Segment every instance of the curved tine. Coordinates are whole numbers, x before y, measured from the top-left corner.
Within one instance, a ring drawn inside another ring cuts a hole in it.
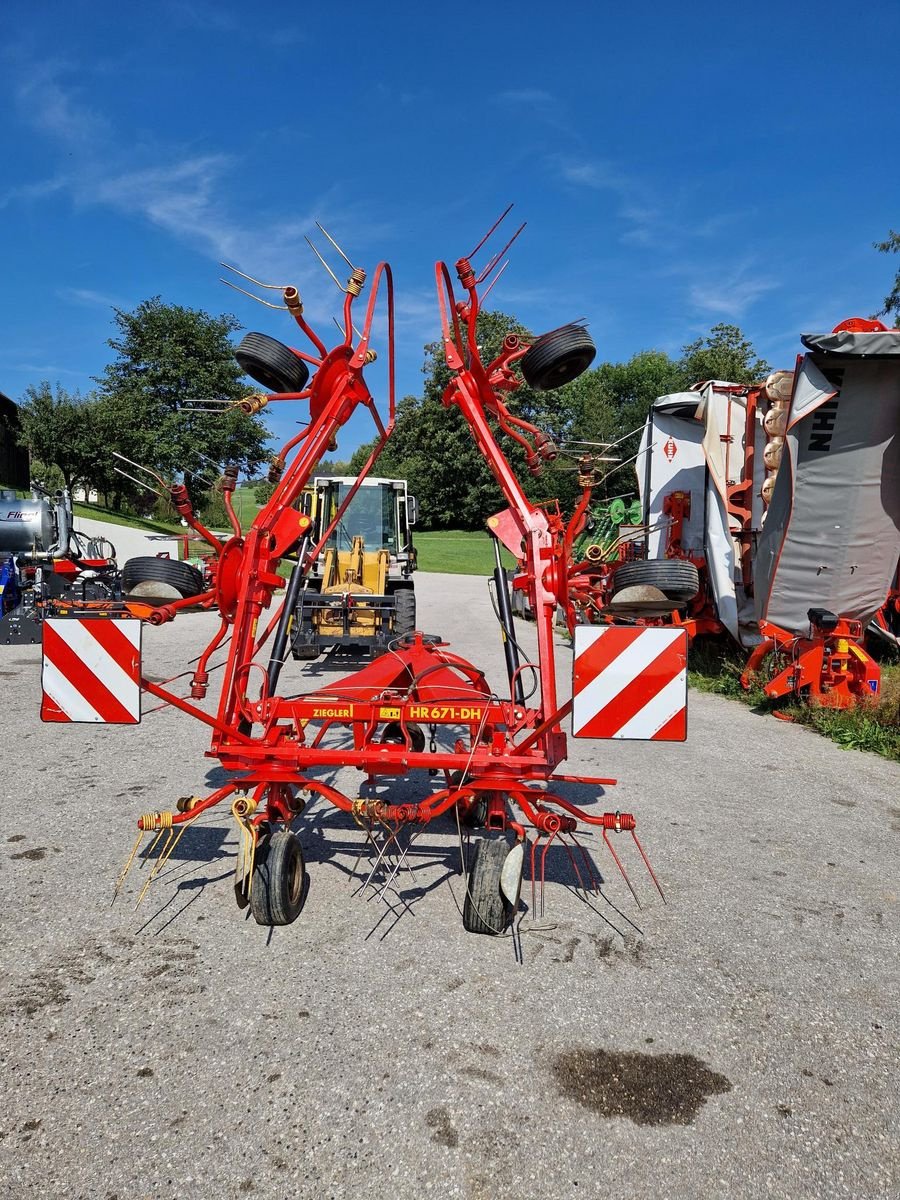
[[[280,285],[264,283],[228,264],[220,261],[219,265],[233,272],[257,286],[270,290],[284,291],[284,288],[291,285]],[[224,280],[223,282],[229,282]]]
[[[351,270],[356,270],[355,266],[347,256],[340,246],[336,241],[317,220],[315,223],[319,230],[328,240],[337,251]]]
[[[226,279],[220,277],[221,282],[242,294],[265,306],[278,311],[289,311],[286,305],[279,305],[268,302]],[[259,285],[266,287],[272,286],[270,285]]]
[[[307,243],[337,287],[344,294],[346,290],[334,273],[325,261],[323,257],[308,236],[304,235]]]
[[[162,499],[166,499],[166,496],[148,483],[137,479],[131,475],[114,466],[113,470],[137,485],[142,488],[149,491]]]

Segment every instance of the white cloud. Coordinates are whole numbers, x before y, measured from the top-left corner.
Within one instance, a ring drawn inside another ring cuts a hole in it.
[[[714,315],[739,319],[764,295],[781,286],[771,278],[748,276],[742,269],[692,283],[689,289],[690,302],[700,311]]]
[[[118,308],[124,308],[128,305],[120,299],[91,289],[70,287],[61,287],[56,290],[57,297],[63,301],[87,307]]]
[[[49,60],[39,64],[31,64],[16,90],[16,103],[29,123],[43,133],[63,142],[70,150],[94,143],[108,134],[109,124],[106,118],[83,104],[77,89],[65,87],[60,79],[67,66],[60,61]]]

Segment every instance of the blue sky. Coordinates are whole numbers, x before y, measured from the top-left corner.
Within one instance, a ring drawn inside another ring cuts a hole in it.
[[[148,296],[236,316],[247,326],[300,345],[288,316],[266,311],[221,286],[217,261],[223,258],[260,277],[298,284],[312,319],[326,332],[341,299],[302,241],[318,218],[369,271],[381,257],[392,262],[397,287],[399,392],[419,390],[422,346],[438,333],[432,263],[466,254],[508,202],[528,225],[490,302],[540,331],[577,317],[588,317],[601,359],[620,360],[651,346],[673,352],[720,320],[738,323],[774,366],[792,366],[799,333],[877,309],[900,263],[871,249],[900,219],[900,164],[896,120],[900,3],[890,0],[863,16],[832,0],[792,3],[496,4],[237,4],[176,0],[130,4],[6,0],[0,53],[0,390],[15,398],[42,378],[84,391],[110,358],[111,306],[132,307]],[[339,448],[349,452],[369,432],[356,421]],[[274,423],[278,434],[290,431],[295,414],[280,411]]]

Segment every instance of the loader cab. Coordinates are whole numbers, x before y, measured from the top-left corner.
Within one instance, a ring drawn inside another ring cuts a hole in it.
[[[411,529],[417,518],[416,498],[408,495],[405,481],[369,477],[361,484],[325,545],[320,562],[330,549],[342,555],[352,550],[354,538],[363,537],[366,552],[387,550],[390,561],[390,574],[408,578],[416,568],[416,558]],[[355,482],[355,477],[317,477],[313,483],[312,496],[313,518],[316,542],[325,533]]]

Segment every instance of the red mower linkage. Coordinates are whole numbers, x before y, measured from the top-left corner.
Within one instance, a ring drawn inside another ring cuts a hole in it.
[[[548,847],[563,846],[584,900],[600,892],[602,879],[578,835],[581,829],[599,830],[632,893],[634,889],[608,836],[628,831],[648,868],[631,813],[589,813],[558,793],[565,784],[609,787],[615,780],[557,773],[567,754],[562,724],[574,702],[556,697],[553,623],[560,604],[574,626],[568,580],[571,544],[590,498],[590,472],[585,471],[583,497],[568,525],[555,506],[536,506],[527,499],[490,423],[520,445],[533,472],[556,451],[546,434],[512,414],[503,398],[521,385],[515,362],[532,388],[556,388],[578,376],[594,358],[594,344],[581,324],[564,326],[529,343],[509,334],[498,359],[484,365],[477,344],[478,287],[502,259],[505,248],[477,275],[470,261],[487,239],[455,267],[466,298],[457,303],[446,264],[436,264],[444,347],[453,376],[443,400],[461,411],[508,504],[487,521],[497,554],[494,587],[506,654],[508,694],[495,694],[481,669],[455,654],[441,640],[418,633],[396,639],[389,651],[338,682],[299,696],[282,696],[279,686],[292,614],[305,574],[345,509],[315,546],[306,537],[310,522],[297,508],[313,469],[358,406],[370,408],[380,434],[357,485],[368,472],[393,427],[393,296],[389,267],[380,263],[361,333],[354,344],[352,310],[366,277],[355,267],[346,288],[343,339],[330,352],[304,320],[296,288],[284,288],[285,306],[315,347],[315,355],[301,354],[254,333],[236,351],[247,372],[275,390],[257,402],[308,401],[311,420],[279,455],[277,488],[245,536],[235,519],[233,536],[218,549],[213,599],[222,620],[193,673],[191,697],[200,701],[208,688],[210,658],[231,634],[215,715],[145,678],[143,688],[212,727],[211,756],[218,759],[230,779],[210,795],[180,800],[175,811],[147,813],[139,819],[140,833],[117,889],[148,835],[157,854],[147,882],[158,876],[185,827],[214,806],[228,801],[241,833],[235,894],[261,924],[286,924],[297,917],[305,898],[303,854],[293,828],[309,799],[321,798],[348,814],[365,833],[369,867],[362,886],[387,899],[420,828],[447,813],[458,829],[467,886],[462,920],[469,931],[500,934],[517,912],[526,851],[534,890],[532,909],[541,909]],[[389,393],[388,419],[381,421],[364,378],[377,291],[386,283]],[[516,644],[500,544],[515,554],[537,627],[537,659],[525,663]],[[422,778],[421,796],[413,802],[391,803],[373,790],[413,771]],[[351,766],[364,774],[368,795],[348,796],[318,775]],[[310,381],[289,391],[282,386],[305,362],[316,368]],[[294,563],[283,597],[269,617],[267,610],[284,583],[277,569],[285,558]],[[181,603],[159,607],[150,620],[158,624],[175,617]],[[469,857],[463,849],[463,829],[483,829]],[[524,680],[534,681],[535,700],[526,696]],[[188,522],[203,533],[191,513],[181,508]]]

